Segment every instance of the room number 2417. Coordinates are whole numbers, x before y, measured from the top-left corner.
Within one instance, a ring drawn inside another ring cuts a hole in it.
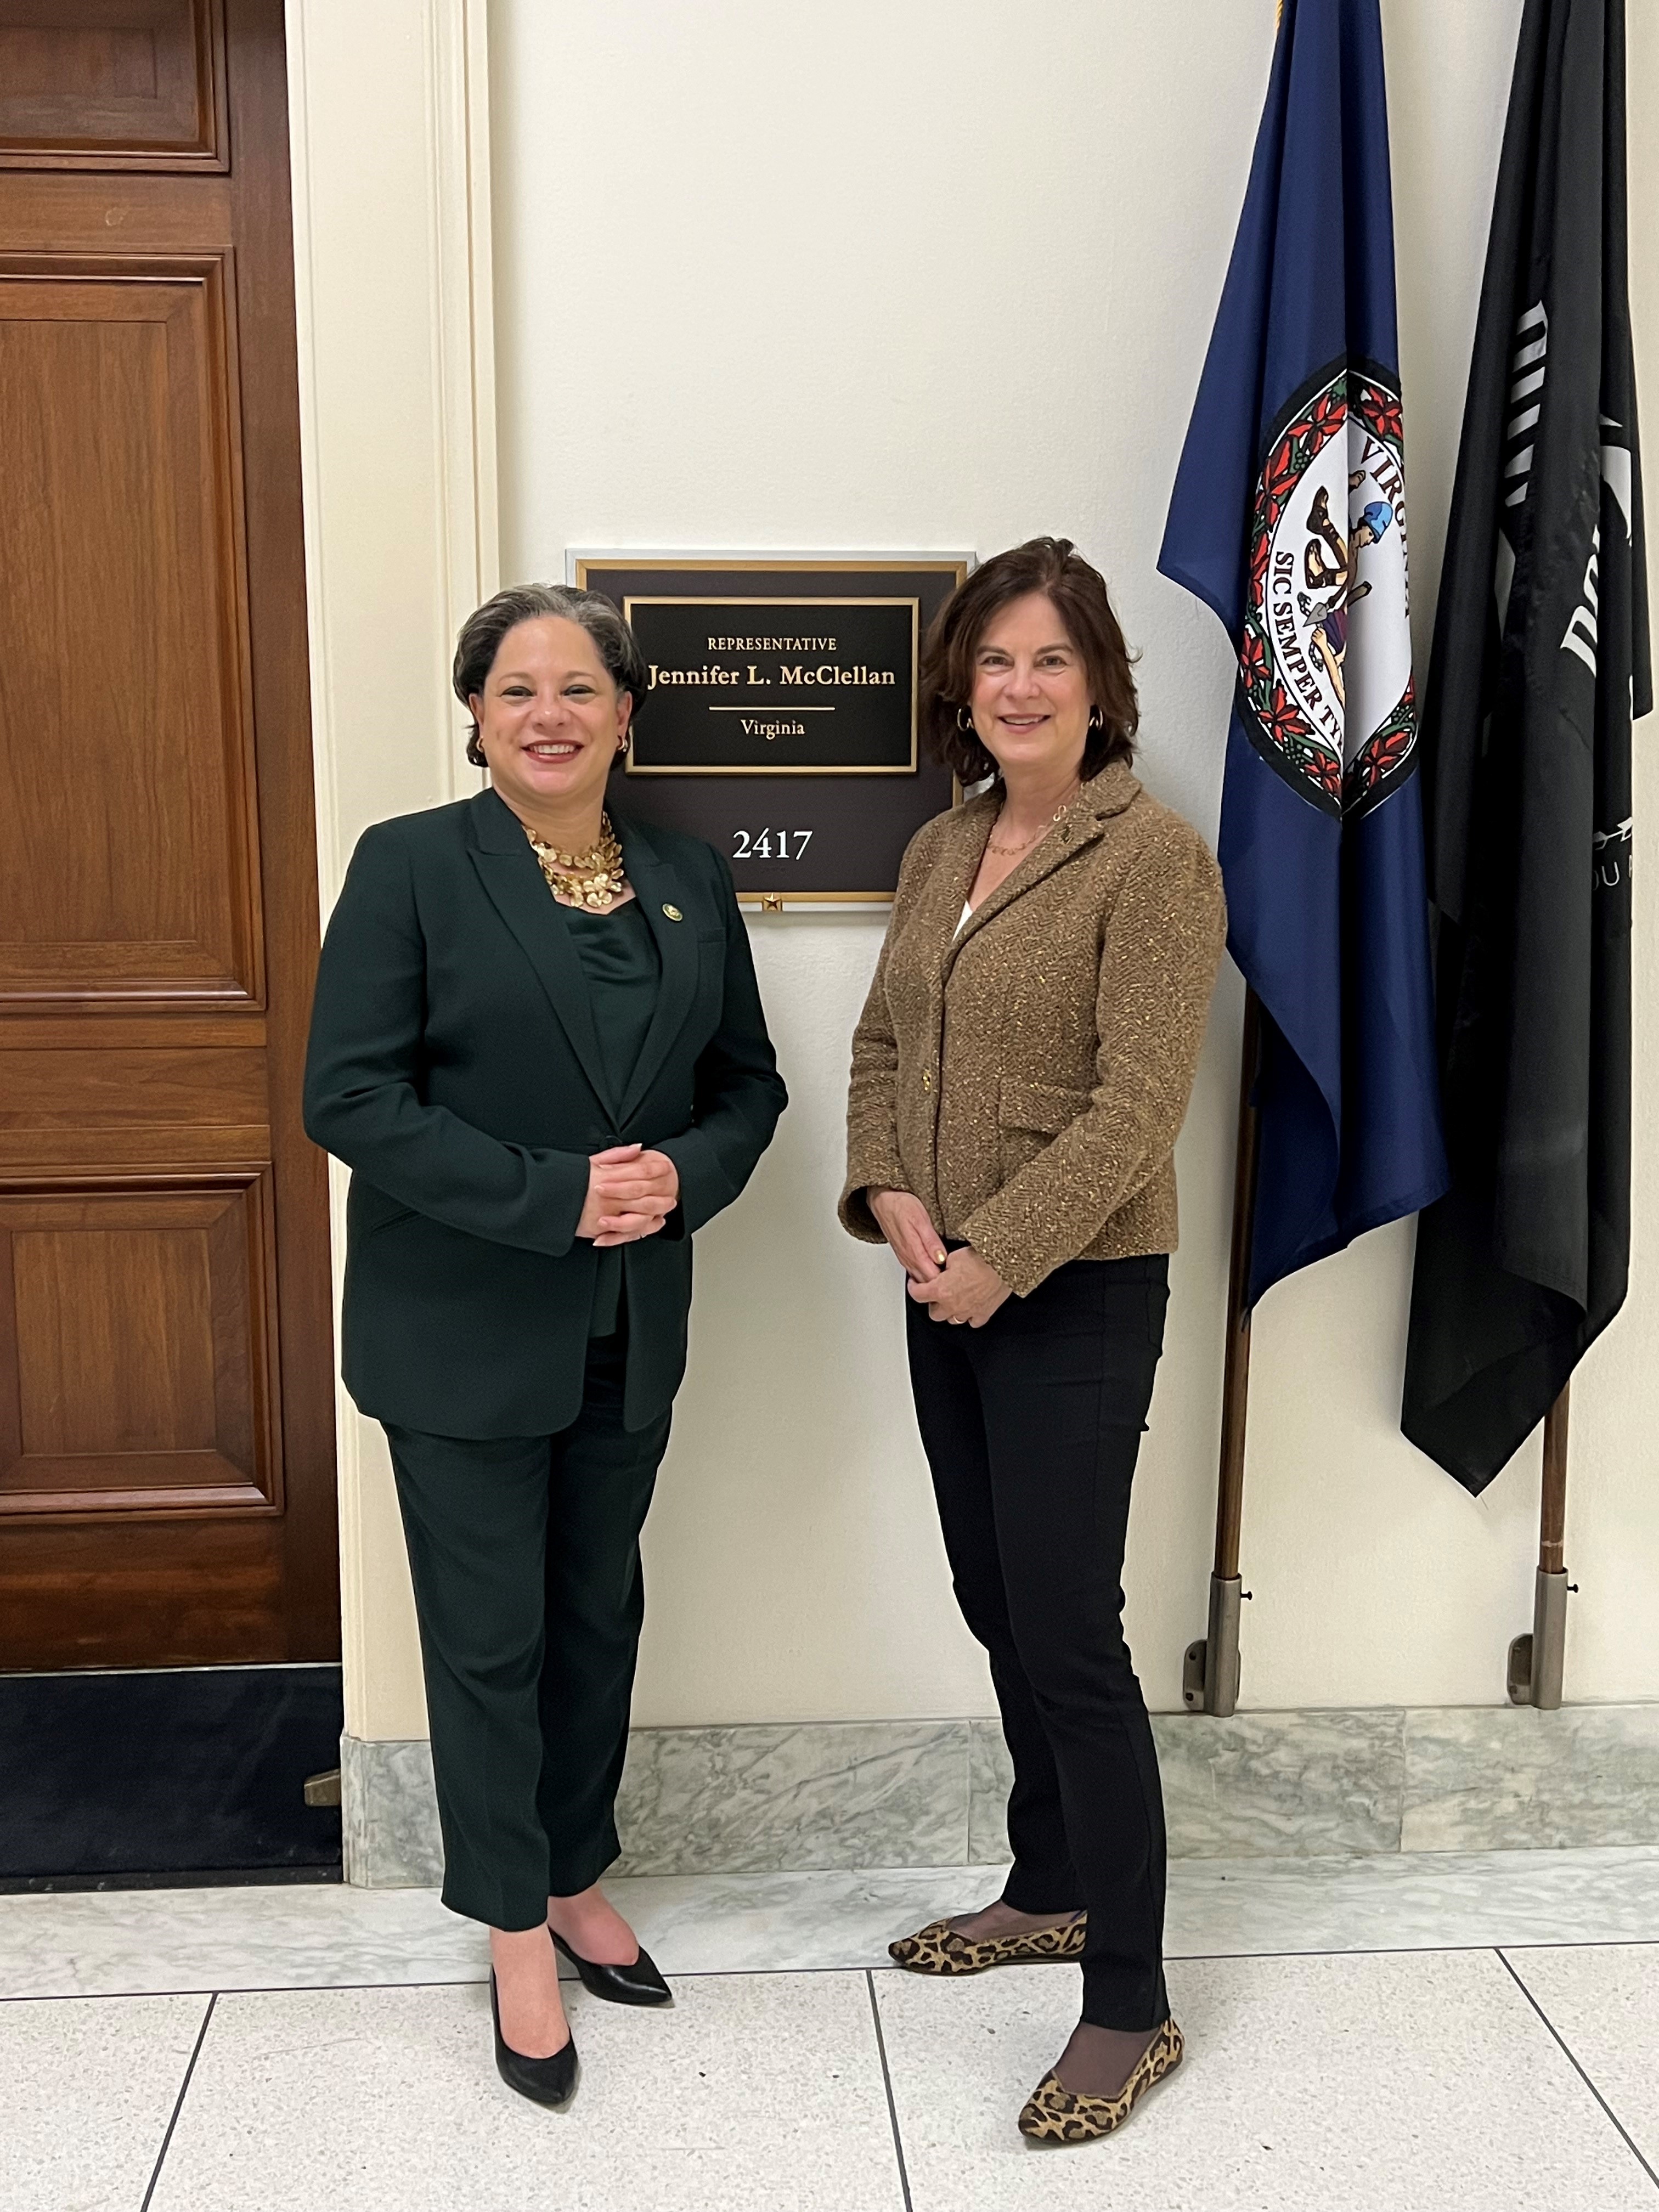
[[[802,857],[815,832],[811,830],[763,829],[757,833],[740,829],[733,830],[734,849],[732,858],[738,860],[776,859],[796,861]]]

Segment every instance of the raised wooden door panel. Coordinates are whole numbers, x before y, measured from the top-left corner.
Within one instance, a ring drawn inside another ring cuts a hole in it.
[[[270,1067],[263,1021],[226,1018],[186,1024],[167,1018],[124,1022],[112,1036],[108,1020],[20,1019],[0,1019],[0,1183],[33,1170],[88,1158],[109,1170],[166,1166],[184,1160],[202,1167],[266,1163],[273,1152],[268,1118]],[[133,1032],[149,1028],[151,1041],[144,1043]]]
[[[7,539],[0,576],[0,1669],[332,1659],[339,1652],[332,1343],[325,1164],[303,1136],[299,1099],[318,931],[282,0],[0,0],[0,486]]]
[[[275,1265],[268,1170],[42,1188],[0,1188],[0,1516],[64,1517],[277,1512],[283,1504],[272,1289]]]
[[[215,170],[228,167],[224,24],[218,0],[0,0],[0,165],[61,168],[129,167]]]
[[[256,818],[238,494],[240,472],[225,255],[0,259],[0,473],[14,522],[13,552],[0,569],[0,712],[18,740],[0,754],[0,800],[25,864],[0,873],[0,998],[262,998]]]
[[[203,1168],[269,1162],[275,1148],[269,1118],[271,1066],[263,1018],[231,1016],[189,1021],[167,1014],[125,1018],[114,1036],[107,1019],[52,1016],[0,1018],[0,1179],[90,1157],[108,1170],[165,1166],[184,1160]]]
[[[140,1663],[147,1667],[230,1664],[327,1656],[320,1649],[294,1648],[282,1635],[292,1604],[283,1549],[270,1534],[278,1522],[246,1515],[188,1522],[133,1515],[118,1524],[88,1520],[35,1526],[0,1522],[0,1548],[7,1560],[0,1619],[0,1664],[33,1671]],[[179,1571],[179,1533],[190,1534],[189,1571]]]

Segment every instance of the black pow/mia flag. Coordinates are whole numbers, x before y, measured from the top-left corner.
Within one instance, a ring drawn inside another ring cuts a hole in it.
[[[1452,1190],[1419,1218],[1402,1413],[1403,1432],[1473,1492],[1484,1489],[1540,1419],[1626,1297],[1630,1247],[1632,720],[1652,706],[1638,446],[1627,283],[1624,0],[1526,0],[1498,177],[1423,720],[1430,895],[1436,924],[1438,1042]]]

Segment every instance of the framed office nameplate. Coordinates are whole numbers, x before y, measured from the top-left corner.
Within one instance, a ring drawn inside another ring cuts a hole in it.
[[[704,837],[728,859],[739,896],[772,907],[791,901],[889,901],[905,846],[921,823],[954,803],[953,776],[921,747],[917,719],[917,674],[921,640],[935,614],[970,570],[970,556],[696,556],[581,552],[567,556],[571,581],[610,597],[632,625],[647,668],[647,689],[635,717],[630,755],[613,776],[611,796],[626,812]]]

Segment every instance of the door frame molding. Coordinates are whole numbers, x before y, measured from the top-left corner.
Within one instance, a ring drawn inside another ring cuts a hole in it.
[[[368,822],[468,795],[482,780],[465,765],[448,665],[459,623],[500,584],[486,0],[286,0],[301,431],[320,902],[327,917],[356,839]],[[385,1438],[336,1383],[346,1729],[359,1737],[410,1737],[426,1733],[413,1611]],[[344,1245],[345,1171],[331,1163],[331,1210],[337,1340]]]

